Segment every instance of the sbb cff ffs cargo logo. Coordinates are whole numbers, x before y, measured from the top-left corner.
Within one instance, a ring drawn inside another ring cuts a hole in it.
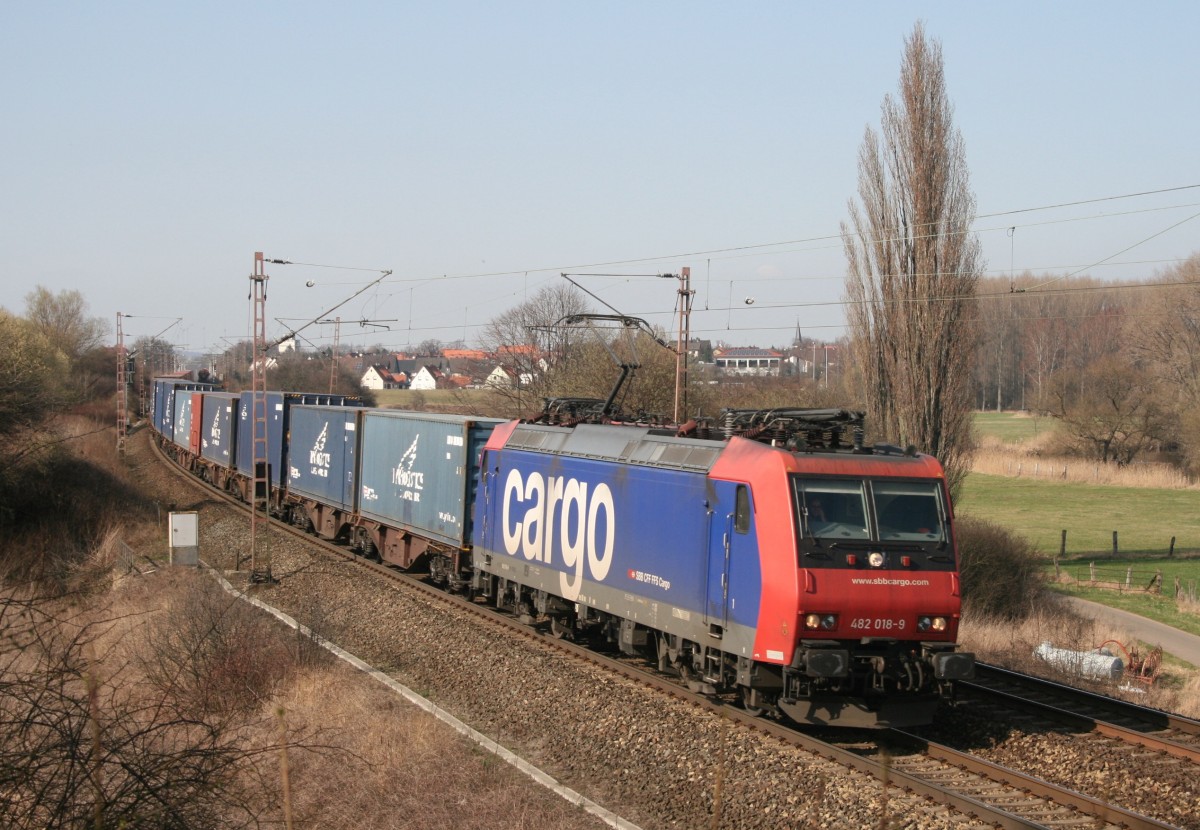
[[[526,480],[518,469],[509,472],[504,485],[502,505],[502,530],[505,552],[515,557],[519,552],[528,560],[554,566],[557,557],[568,571],[560,573],[561,596],[570,601],[578,600],[586,567],[591,579],[601,583],[606,577],[612,564],[616,529],[614,500],[610,489],[606,483],[591,485],[577,479],[531,473]]]

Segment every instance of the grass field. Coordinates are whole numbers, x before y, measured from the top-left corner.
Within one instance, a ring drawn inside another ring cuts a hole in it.
[[[1096,579],[1123,581],[1127,573],[1132,572],[1131,590],[1123,591],[1086,587],[1075,583],[1057,582],[1050,584],[1054,590],[1132,612],[1200,636],[1200,614],[1196,614],[1197,604],[1189,602],[1179,603],[1175,597],[1175,582],[1178,577],[1184,591],[1194,591],[1200,582],[1200,559],[1102,559],[1096,560]],[[1087,579],[1091,572],[1088,561],[1075,561],[1060,565],[1061,572],[1077,579]],[[1162,571],[1162,594],[1143,591],[1156,571]],[[1048,573],[1052,576],[1055,569],[1048,565]]]
[[[1059,551],[1062,530],[1067,530],[1066,556],[1112,553],[1112,531],[1118,531],[1119,552],[1166,556],[1172,535],[1176,537],[1176,554],[1200,552],[1200,495],[1197,491],[1083,484],[971,473],[967,477],[956,508],[958,512],[993,522],[1024,535],[1049,557]]]
[[[1194,602],[1181,607],[1174,598],[1176,576],[1186,591],[1200,585],[1200,494],[1194,489],[1135,487],[1081,483],[1049,479],[1018,478],[972,472],[967,477],[955,511],[1001,525],[1031,540],[1046,557],[1046,573],[1052,581],[1055,574],[1051,558],[1058,555],[1062,530],[1067,530],[1066,562],[1059,563],[1064,572],[1078,580],[1090,577],[1089,562],[1096,562],[1098,581],[1124,582],[1127,570],[1132,568],[1131,591],[1102,590],[1063,582],[1050,582],[1054,590],[1123,609],[1200,636],[1200,615]],[[1157,569],[1163,573],[1162,595],[1142,591]],[[1022,425],[1004,424],[1004,418],[991,418],[998,433],[1017,435]],[[1112,531],[1117,530],[1120,556],[1112,557]],[[1175,558],[1167,558],[1171,536],[1176,536]]]
[[[1030,416],[1024,413],[1008,412],[976,412],[974,418],[974,426],[979,439],[993,438],[1003,443],[1010,444],[1021,443],[1053,430],[1056,424],[1051,418]]]
[[[399,408],[432,407],[450,405],[458,405],[462,403],[485,398],[491,391],[484,389],[443,389],[426,391],[401,389],[376,390],[378,405],[382,407]]]

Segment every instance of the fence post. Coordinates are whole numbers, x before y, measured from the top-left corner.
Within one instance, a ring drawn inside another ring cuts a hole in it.
[[[1089,572],[1090,580],[1093,584],[1096,580],[1095,567],[1095,562],[1089,562]]]
[[[1063,529],[1061,533],[1060,552],[1060,557],[1065,559],[1066,544],[1067,536],[1067,530]]]
[[[1176,537],[1172,536],[1170,540],[1169,550],[1168,557],[1173,558],[1174,553],[1174,549],[1176,541]]]
[[[1131,585],[1132,571],[1131,565],[1127,570],[1125,585],[1126,590],[1130,589]]]
[[[1118,555],[1118,531],[1114,530],[1112,533],[1112,555],[1115,559]]]

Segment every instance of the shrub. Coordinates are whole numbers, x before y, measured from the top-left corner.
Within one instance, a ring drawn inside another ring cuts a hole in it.
[[[198,713],[247,712],[257,709],[296,668],[296,654],[290,637],[261,612],[229,595],[197,572],[177,574],[182,584],[166,591],[161,618],[148,628],[140,666],[150,683]]]
[[[1037,550],[1028,540],[998,525],[975,518],[959,518],[956,523],[959,552],[962,595],[965,610],[977,616],[1007,620],[1022,620],[1030,613],[1044,588],[1045,579],[1041,558]]]

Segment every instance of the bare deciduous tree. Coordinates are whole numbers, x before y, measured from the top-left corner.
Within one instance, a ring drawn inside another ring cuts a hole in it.
[[[557,324],[568,316],[589,311],[587,299],[577,288],[565,283],[552,283],[543,287],[525,302],[493,318],[485,327],[481,344],[484,349],[496,355],[498,361],[516,376],[512,388],[496,388],[508,415],[525,415],[540,409],[542,398],[554,393],[553,375],[560,367],[571,343],[572,331]]]
[[[1162,407],[1174,415],[1174,433],[1185,464],[1194,470],[1200,469],[1200,254],[1195,254],[1161,276],[1162,287],[1150,292],[1144,304],[1144,318],[1129,317],[1123,332],[1131,357],[1142,362],[1145,370],[1158,380],[1163,394]]]
[[[151,622],[109,614],[102,602],[79,594],[62,597],[40,596],[28,588],[0,587],[0,826],[20,829],[149,827],[185,830],[225,827],[260,827],[280,811],[272,775],[280,744],[255,742],[250,736],[263,733],[261,708],[254,705],[280,677],[294,669],[291,638],[196,575],[192,584],[173,588],[185,593],[183,603]],[[350,754],[314,741],[324,730],[304,728],[281,737],[292,753],[327,753],[346,762]],[[156,634],[143,644],[138,628],[150,628]],[[146,589],[163,591],[165,578]]]
[[[885,96],[880,135],[868,127],[859,156],[859,205],[850,202],[850,224],[841,224],[848,265],[847,287],[856,369],[876,434],[910,443],[941,458],[953,489],[964,475],[970,450],[971,370],[974,345],[972,322],[974,292],[983,266],[978,240],[969,234],[975,211],[961,135],[952,124],[952,106],[947,96],[940,45],[928,39],[920,23],[906,41],[898,97]]]
[[[1144,369],[1129,362],[1122,355],[1108,354],[1093,361],[1079,372],[1061,371],[1053,377],[1049,394],[1055,404],[1050,413],[1060,420],[1086,453],[1102,462],[1129,463],[1139,454],[1160,443],[1169,432],[1172,420],[1169,412],[1160,404],[1165,398],[1155,378]]]

